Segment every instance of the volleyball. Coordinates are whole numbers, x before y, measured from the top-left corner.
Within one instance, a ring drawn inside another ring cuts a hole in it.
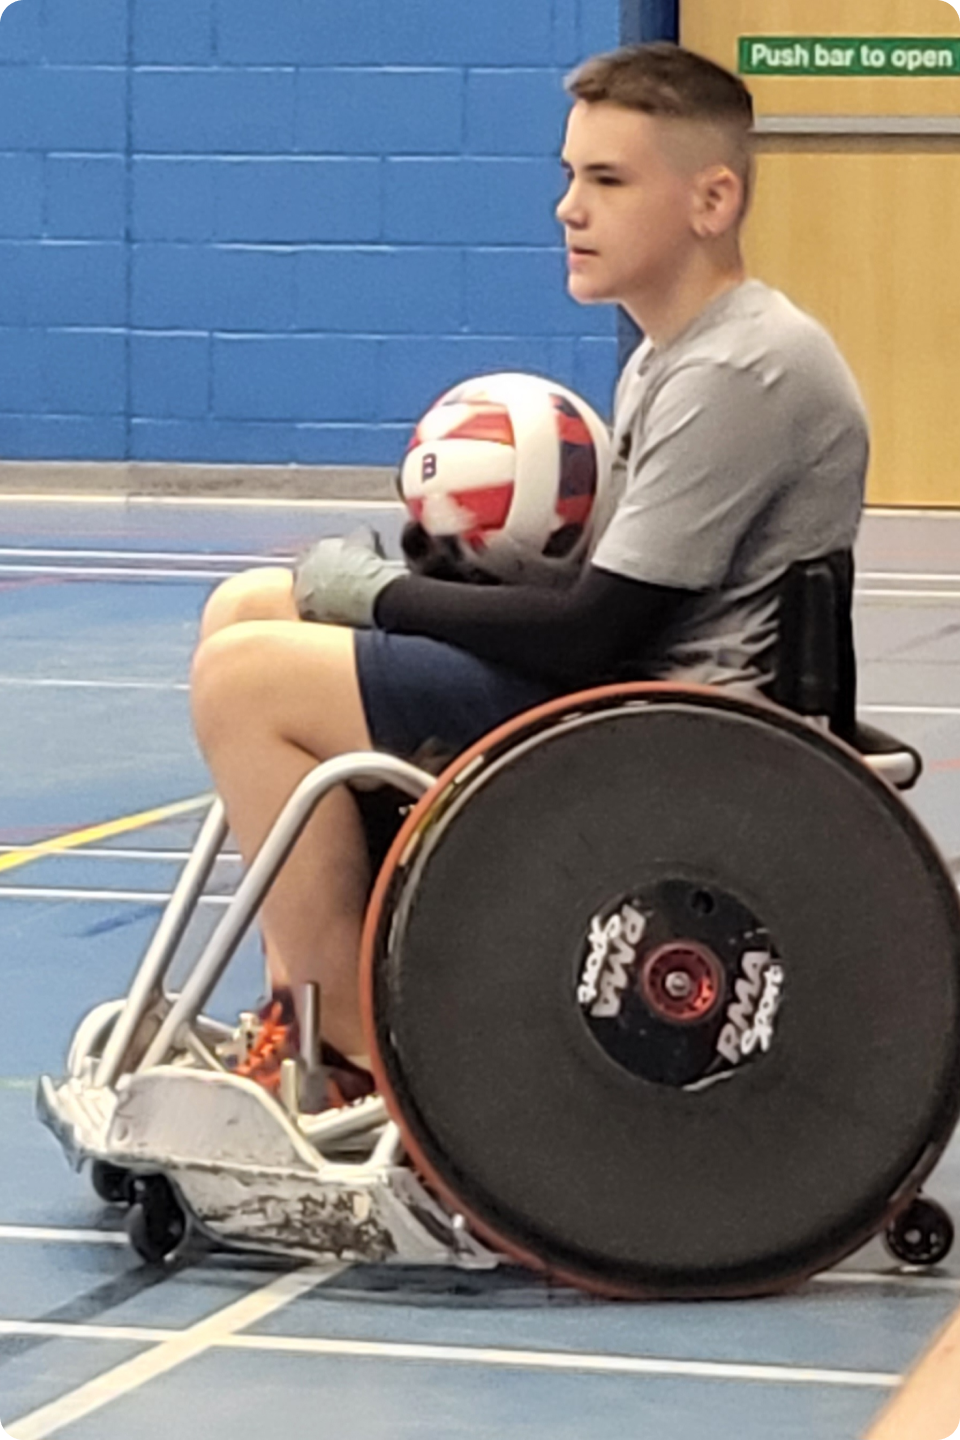
[[[507,583],[565,584],[577,573],[603,510],[609,486],[610,451],[608,431],[603,421],[581,397],[557,382],[531,374],[508,372],[466,379],[441,396],[418,422],[401,467],[400,490],[410,514],[430,536],[456,548],[465,564]]]

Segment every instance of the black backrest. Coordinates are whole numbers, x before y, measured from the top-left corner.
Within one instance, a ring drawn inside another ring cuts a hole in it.
[[[776,678],[767,691],[772,700],[804,716],[828,716],[832,732],[852,744],[856,734],[856,665],[853,640],[852,612],[854,569],[853,552],[846,550],[792,564],[781,581],[776,662]]]

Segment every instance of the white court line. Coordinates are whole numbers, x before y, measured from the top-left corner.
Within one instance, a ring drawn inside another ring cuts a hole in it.
[[[867,506],[865,510],[865,515],[882,519],[896,519],[900,518],[938,520],[946,518],[960,518],[960,510],[956,507],[902,507],[880,506],[875,507]]]
[[[276,1278],[226,1308],[180,1332],[174,1333],[153,1348],[117,1366],[56,1400],[6,1425],[11,1440],[39,1440],[93,1413],[112,1401],[126,1395],[217,1345],[222,1345],[236,1332],[255,1324],[339,1274],[346,1267],[336,1266],[310,1266]]]
[[[21,559],[46,559],[55,561],[61,558],[70,558],[76,560],[110,560],[115,559],[186,564],[194,562],[201,564],[223,563],[271,565],[293,560],[292,552],[268,555],[245,552],[239,553],[175,551],[143,551],[132,548],[85,550],[67,545],[52,549],[38,549],[22,547],[0,547],[0,557],[17,561]]]
[[[858,588],[854,595],[857,601],[865,599],[894,599],[955,600],[960,599],[960,587],[953,590],[937,590],[929,589],[925,590],[882,588]]]
[[[77,888],[12,886],[0,883],[0,899],[39,900],[67,900],[71,901],[131,903],[145,905],[164,905],[172,898],[169,892],[129,891],[109,889],[101,890]],[[197,905],[226,906],[232,901],[233,895],[201,895],[197,901]]]
[[[854,1272],[834,1271],[812,1277],[810,1283],[825,1285],[884,1286],[897,1285],[919,1290],[960,1292],[960,1278],[930,1275],[919,1269],[893,1272]]]
[[[892,569],[877,571],[860,571],[857,575],[857,582],[897,581],[922,583],[955,582],[960,583],[960,572],[930,572],[926,573],[908,572]]]
[[[216,570],[133,567],[109,567],[25,564],[21,565],[0,564],[0,577],[13,578],[25,575],[48,577],[65,576],[73,578],[96,579],[131,579],[146,580],[188,579],[196,581],[224,580],[239,572],[230,569]]]
[[[14,676],[0,676],[0,686],[11,687],[30,687],[60,689],[92,689],[162,691],[189,691],[189,684],[185,682],[166,681],[162,682],[103,680],[92,680],[76,678],[57,678]]]
[[[399,511],[404,508],[400,500],[368,499],[341,499],[294,497],[213,497],[91,492],[84,494],[69,492],[51,493],[21,492],[17,493],[0,493],[0,505],[93,505],[120,508],[182,507],[219,509],[223,508],[276,509],[290,510],[301,509],[342,512],[378,511],[382,510]]]
[[[0,1241],[21,1241],[31,1243],[52,1243],[123,1246],[130,1244],[124,1231],[110,1232],[87,1229],[71,1229],[55,1227],[41,1227],[22,1225],[0,1225]]]
[[[22,1338],[48,1338],[137,1342],[152,1344],[162,1343],[178,1332],[167,1329],[119,1326],[85,1325],[51,1322],[0,1321],[0,1337]]]
[[[960,706],[922,706],[891,704],[858,704],[857,709],[859,713],[900,714],[906,715],[951,716],[960,715]]]
[[[669,1376],[744,1381],[891,1388],[901,1384],[901,1376],[887,1372],[864,1372],[728,1362],[701,1362],[562,1351],[556,1352],[398,1342],[341,1340],[275,1336],[245,1336],[233,1334],[222,1342],[225,1347],[277,1352],[409,1360],[522,1369]]]
[[[236,1334],[241,1325],[231,1324],[228,1333],[189,1344],[189,1354],[175,1353],[188,1348],[183,1342],[203,1325],[184,1332],[125,1327],[37,1322],[0,1322],[0,1334],[76,1339],[160,1341],[154,1349],[58,1401],[8,1426],[11,1440],[38,1440],[87,1414],[204,1351],[226,1349],[265,1353],[407,1361],[525,1370],[690,1378],[772,1384],[792,1384],[860,1388],[897,1388],[903,1377],[893,1373],[716,1361],[678,1360],[574,1351],[536,1351],[507,1348],[285,1336]],[[83,1393],[106,1388],[105,1381],[110,1381],[110,1391],[92,1405]]]

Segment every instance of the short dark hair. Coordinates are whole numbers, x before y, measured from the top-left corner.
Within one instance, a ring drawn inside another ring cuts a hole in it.
[[[703,56],[672,43],[658,42],[625,47],[589,58],[566,79],[566,90],[576,99],[591,104],[605,102],[668,120],[690,121],[717,128],[727,133],[743,189],[742,219],[752,198],[755,165],[753,155],[754,109],[751,92],[737,76]]]

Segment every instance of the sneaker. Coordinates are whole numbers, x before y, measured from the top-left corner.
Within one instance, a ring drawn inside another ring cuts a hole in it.
[[[292,996],[288,989],[277,990],[259,1013],[259,1025],[255,1039],[244,1060],[232,1067],[232,1073],[252,1080],[274,1096],[279,1098],[282,1061],[299,1056],[299,1031]],[[356,1065],[327,1043],[321,1042],[321,1062],[324,1074],[323,1094],[319,1104],[309,1107],[313,1113],[332,1108],[340,1108],[372,1094],[376,1088],[373,1076],[366,1070]]]

